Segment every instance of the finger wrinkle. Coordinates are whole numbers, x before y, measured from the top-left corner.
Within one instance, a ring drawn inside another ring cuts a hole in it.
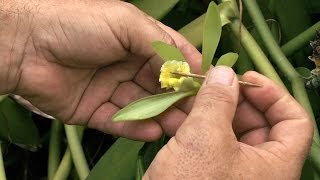
[[[233,123],[233,128],[235,132],[238,136],[243,134],[253,129],[263,128],[264,127],[269,126],[269,124],[262,113],[259,111],[247,101],[243,101],[238,107],[236,111],[235,116]]]
[[[264,126],[266,127],[259,127],[250,129],[242,133],[242,134],[239,139],[241,143],[242,142],[252,146],[266,142],[268,139],[269,134],[270,130],[270,127],[268,126]]]
[[[154,94],[157,92],[157,89],[160,89],[160,84],[158,79],[154,74],[151,69],[149,61],[148,63],[145,63],[143,67],[141,69],[136,75],[134,79],[135,84],[136,83],[144,89],[148,91],[149,93]]]

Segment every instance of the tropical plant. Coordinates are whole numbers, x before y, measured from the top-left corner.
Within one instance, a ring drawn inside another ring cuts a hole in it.
[[[300,104],[306,109],[314,123],[314,132],[313,143],[302,173],[302,179],[318,179],[320,175],[320,138],[316,119],[320,116],[320,97],[318,93],[320,84],[320,74],[318,70],[320,41],[315,34],[320,28],[318,20],[320,13],[320,4],[318,0],[243,0],[238,2],[234,0],[220,0],[215,2],[208,0],[131,0],[130,2],[151,16],[177,30],[202,52],[202,76],[206,73],[211,65],[231,65],[239,76],[249,70],[256,70],[288,89]],[[0,180],[9,179],[38,179],[46,177],[50,179],[141,179],[144,173],[159,150],[170,138],[164,135],[160,140],[150,143],[134,141],[122,138],[118,138],[92,130],[77,126],[64,125],[55,119],[44,121],[42,117],[25,109],[15,102],[15,96],[11,95],[0,96]],[[192,72],[179,50],[162,42],[155,42],[150,44],[164,61],[163,69],[159,73],[164,73],[160,82],[167,92],[137,100],[124,108],[114,115],[114,121],[136,121],[156,116],[181,99],[196,94],[202,82],[201,78],[190,76]],[[167,78],[173,78],[170,83]]]

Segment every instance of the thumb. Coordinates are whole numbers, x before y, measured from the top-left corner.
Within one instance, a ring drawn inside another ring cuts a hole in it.
[[[234,72],[231,68],[224,66],[218,66],[211,69],[208,74],[202,86],[197,95],[192,109],[189,115],[184,124],[180,128],[184,135],[181,136],[181,138],[186,137],[190,137],[194,138],[199,137],[203,141],[208,141],[212,139],[215,141],[218,139],[222,139],[221,136],[226,136],[236,138],[232,129],[232,123],[235,113],[237,105],[239,93],[239,88],[237,78]]]

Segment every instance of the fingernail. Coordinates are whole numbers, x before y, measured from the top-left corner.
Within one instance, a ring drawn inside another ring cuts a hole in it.
[[[229,86],[231,86],[234,78],[234,74],[233,70],[229,67],[225,66],[216,66],[210,70],[209,75],[207,80],[207,84],[219,84]]]

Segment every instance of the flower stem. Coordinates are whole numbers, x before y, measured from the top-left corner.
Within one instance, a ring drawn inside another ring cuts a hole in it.
[[[5,171],[3,158],[2,149],[2,142],[0,142],[0,180],[6,180],[6,176]]]
[[[52,180],[57,169],[58,169],[60,158],[61,139],[62,136],[63,124],[57,120],[53,119],[51,125],[50,139],[48,161],[48,180]]]
[[[268,59],[264,53],[255,40],[245,27],[241,24],[240,23],[239,20],[233,20],[233,21],[230,25],[231,29],[235,35],[238,35],[239,31],[239,26],[241,25],[241,33],[240,37],[241,43],[243,47],[253,62],[258,71],[260,72],[284,87],[285,87],[281,79]]]
[[[73,161],[78,174],[80,178],[81,179],[85,179],[88,175],[90,171],[82,148],[81,143],[77,130],[77,126],[69,125],[64,125],[67,138]]]
[[[297,51],[304,47],[305,46],[315,37],[317,29],[318,30],[320,30],[320,21],[319,21],[309,28],[294,38],[289,41],[281,47],[282,52],[287,56],[291,56],[292,55]]]
[[[263,41],[265,46],[269,51],[273,61],[278,66],[288,79],[291,83],[294,96],[298,102],[302,105],[309,114],[314,124],[314,132],[313,143],[319,144],[320,141],[318,129],[316,123],[310,102],[309,101],[304,85],[303,80],[299,76],[299,75],[286,57],[281,50],[281,49],[274,39],[271,32],[268,27],[256,1],[254,0],[243,0],[244,3],[248,10],[249,14],[259,33]],[[316,151],[312,151],[309,155],[311,159],[316,160],[319,154],[314,152],[320,152],[320,148]],[[320,162],[316,162],[318,163],[314,164],[317,171],[320,172],[320,166],[317,166]]]

